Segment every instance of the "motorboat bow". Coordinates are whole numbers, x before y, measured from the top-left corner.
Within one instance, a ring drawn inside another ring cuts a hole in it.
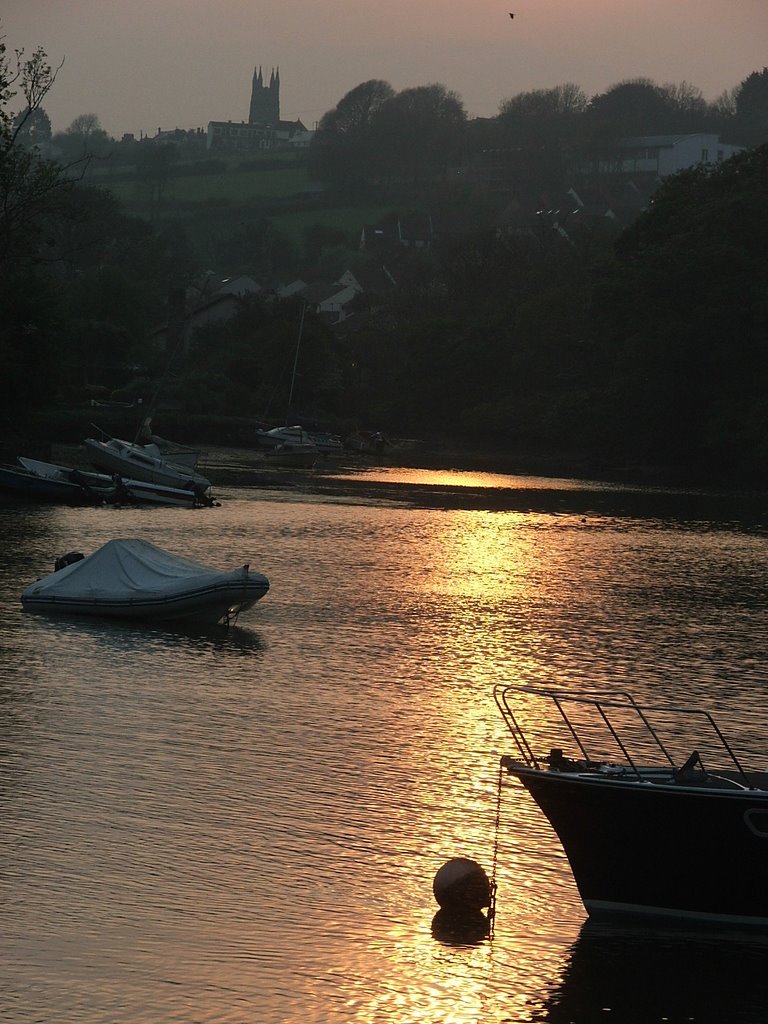
[[[561,691],[522,686],[498,686],[493,693],[514,742],[515,753],[501,757],[501,778],[519,780],[546,816],[563,846],[584,906],[590,916],[639,915],[768,927],[768,891],[764,877],[768,859],[768,773],[748,767],[707,711],[663,705],[641,706],[631,696],[579,697]]]

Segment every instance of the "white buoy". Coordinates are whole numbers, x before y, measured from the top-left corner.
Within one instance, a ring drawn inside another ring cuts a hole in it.
[[[433,893],[441,908],[455,912],[474,912],[490,906],[492,901],[492,887],[486,872],[476,861],[462,857],[449,859],[438,871],[433,881]]]

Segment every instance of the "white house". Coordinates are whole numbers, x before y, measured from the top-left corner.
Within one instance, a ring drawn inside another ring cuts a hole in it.
[[[706,133],[646,136],[623,139],[619,145],[618,154],[618,170],[627,173],[652,173],[659,177],[664,177],[698,164],[719,163],[742,151],[746,147],[722,143],[718,135]]]
[[[206,144],[208,149],[224,149],[248,152],[286,148],[294,144],[296,138],[298,146],[308,145],[307,130],[301,121],[280,121],[273,125],[267,125],[242,121],[210,121],[207,127]]]

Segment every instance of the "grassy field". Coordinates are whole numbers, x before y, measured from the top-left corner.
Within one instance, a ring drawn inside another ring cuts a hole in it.
[[[180,176],[172,178],[165,189],[165,196],[170,200],[201,203],[208,201],[226,201],[238,203],[260,198],[269,199],[298,195],[306,192],[311,183],[305,168],[287,166],[281,169],[273,168],[259,171],[229,170],[220,174]],[[141,194],[135,182],[127,181],[106,185],[120,200],[129,206],[141,201]]]
[[[363,226],[381,219],[391,208],[371,204],[328,206],[328,198],[318,191],[307,171],[305,157],[294,153],[269,153],[261,157],[214,157],[225,166],[218,174],[194,174],[181,164],[168,184],[159,210],[150,208],[146,192],[140,190],[135,180],[112,181],[105,175],[102,181],[94,176],[93,183],[109,188],[132,214],[152,219],[159,224],[177,223],[185,227],[191,238],[205,247],[211,236],[221,237],[234,232],[255,217],[267,217],[300,251],[304,243],[304,229],[310,225],[320,225],[344,232],[351,249],[357,247]]]

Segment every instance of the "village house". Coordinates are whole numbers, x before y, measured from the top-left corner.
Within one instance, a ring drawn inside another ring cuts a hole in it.
[[[743,151],[745,147],[721,142],[719,135],[708,133],[643,136],[624,139],[618,144],[615,164],[607,164],[603,169],[632,174],[650,174],[662,178],[699,164],[719,163]]]

